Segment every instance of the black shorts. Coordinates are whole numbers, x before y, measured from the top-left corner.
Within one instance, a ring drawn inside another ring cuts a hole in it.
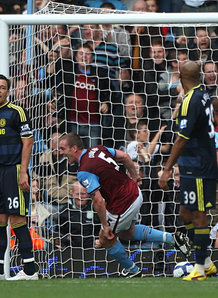
[[[0,213],[11,215],[13,215],[11,214],[25,216],[28,214],[29,202],[29,192],[23,192],[20,188],[18,183],[20,174],[20,165],[15,165],[13,166],[0,166]]]
[[[209,209],[217,207],[216,206],[216,179],[191,178],[182,178],[181,176],[180,181],[181,206],[182,205],[184,205],[187,209],[192,210],[205,211]]]

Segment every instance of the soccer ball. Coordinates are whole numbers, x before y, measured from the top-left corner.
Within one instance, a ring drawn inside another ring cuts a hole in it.
[[[189,262],[185,261],[187,262],[180,262],[175,265],[173,272],[173,277],[181,277],[186,276],[194,269],[193,264],[192,266]]]

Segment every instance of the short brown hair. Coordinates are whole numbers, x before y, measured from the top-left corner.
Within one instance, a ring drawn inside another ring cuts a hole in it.
[[[60,138],[60,140],[67,140],[67,142],[70,148],[72,148],[75,144],[80,149],[84,149],[84,146],[82,140],[79,135],[78,135],[74,133],[69,133],[65,135]]]

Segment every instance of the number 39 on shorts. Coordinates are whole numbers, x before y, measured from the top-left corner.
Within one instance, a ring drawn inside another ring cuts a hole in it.
[[[184,204],[191,204],[191,205],[195,203],[196,201],[196,193],[193,191],[189,191],[191,192],[184,191]]]

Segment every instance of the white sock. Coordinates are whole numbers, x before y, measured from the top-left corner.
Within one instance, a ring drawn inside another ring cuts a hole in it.
[[[203,277],[205,275],[204,266],[204,265],[199,264],[195,264],[194,266],[194,270],[195,268]]]
[[[204,265],[204,268],[209,268],[212,262],[210,257],[208,257],[210,256],[206,257]]]

